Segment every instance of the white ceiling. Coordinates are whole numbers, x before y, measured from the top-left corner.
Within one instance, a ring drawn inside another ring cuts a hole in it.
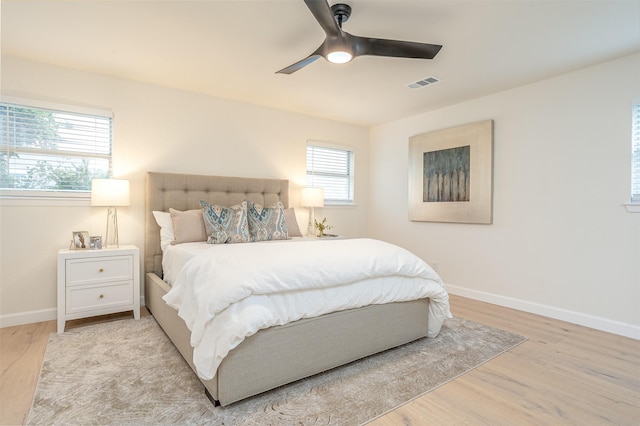
[[[322,117],[367,126],[394,120],[529,83],[640,51],[640,0],[561,1],[555,0],[472,0],[468,1],[450,0],[345,0],[354,11],[343,29],[355,35],[442,44],[443,48],[434,60],[389,58],[364,56],[344,65],[331,64],[322,59],[291,75],[274,74],[278,70],[307,56],[322,43],[325,35],[302,0],[220,1],[130,1],[2,0],[2,53],[34,60]],[[441,79],[439,83],[419,89],[408,89],[408,83],[431,76]]]

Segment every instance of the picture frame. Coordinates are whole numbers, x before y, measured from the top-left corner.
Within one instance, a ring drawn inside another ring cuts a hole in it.
[[[493,119],[477,122],[416,135],[409,138],[408,192],[409,204],[409,220],[420,221],[486,224],[492,224],[493,154]]]
[[[73,231],[72,234],[72,249],[77,250],[84,250],[90,248],[90,237],[88,231]]]
[[[102,236],[91,236],[90,239],[90,249],[94,250],[98,250],[102,249]]]

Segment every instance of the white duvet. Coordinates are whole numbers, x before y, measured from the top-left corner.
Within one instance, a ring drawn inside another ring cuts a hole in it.
[[[424,261],[406,250],[391,244],[371,239],[276,241],[265,243],[210,245],[204,250],[200,248],[177,274],[170,290],[163,299],[177,310],[191,332],[191,344],[194,348],[194,362],[198,375],[205,380],[212,379],[224,357],[247,337],[262,329],[331,312],[374,304],[429,298],[428,337],[436,337],[444,319],[450,316],[448,297],[440,278]]]

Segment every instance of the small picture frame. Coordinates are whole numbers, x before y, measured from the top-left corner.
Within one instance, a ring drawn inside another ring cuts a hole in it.
[[[90,249],[95,250],[102,249],[102,237],[100,236],[91,236],[90,239]]]
[[[86,231],[75,231],[72,233],[73,239],[72,249],[79,250],[89,249],[91,244],[90,239],[89,233]]]

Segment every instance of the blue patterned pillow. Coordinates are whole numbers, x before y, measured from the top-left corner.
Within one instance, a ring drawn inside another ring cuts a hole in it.
[[[254,202],[248,201],[248,222],[251,242],[274,240],[281,240],[289,238],[287,226],[283,206],[281,202],[277,202],[269,207],[265,207]]]
[[[247,217],[247,203],[245,201],[238,205],[230,207],[226,207],[215,205],[211,205],[201,200],[200,203],[203,208],[203,214],[208,236],[207,243],[211,244],[240,243],[249,242],[250,238]]]

